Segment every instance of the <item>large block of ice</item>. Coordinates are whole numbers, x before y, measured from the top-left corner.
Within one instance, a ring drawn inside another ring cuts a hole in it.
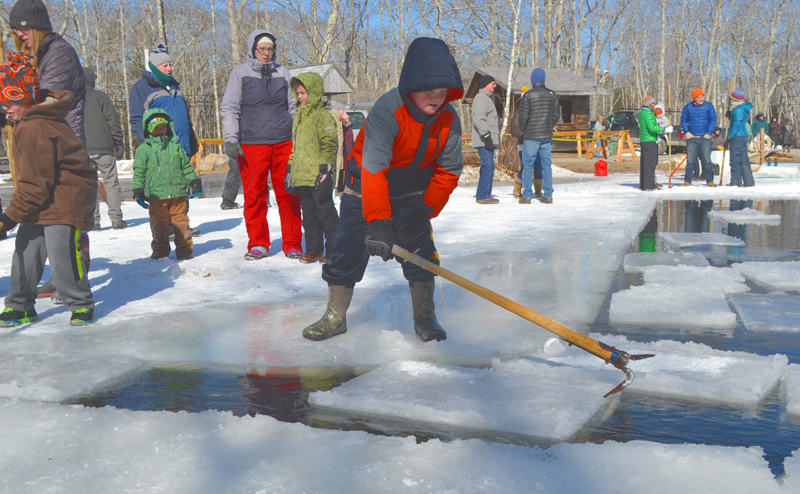
[[[642,273],[646,267],[655,265],[672,266],[684,265],[700,267],[705,267],[709,266],[707,259],[702,255],[690,252],[639,252],[626,254],[624,258],[624,271],[630,273]]]
[[[647,284],[643,286],[636,286],[613,294],[609,311],[609,321],[613,324],[627,324],[666,327],[704,327],[716,329],[734,328],[736,324],[736,316],[730,309],[723,291],[719,289],[709,289],[698,284],[682,285]]]
[[[624,392],[673,397],[696,401],[719,403],[749,407],[758,404],[779,381],[788,363],[788,358],[784,355],[763,356],[744,352],[732,352],[713,349],[706,345],[689,342],[685,343],[663,340],[648,343],[632,342],[621,336],[602,335],[593,333],[589,336],[631,354],[655,354],[652,358],[631,362],[628,367],[635,372],[634,382]],[[611,385],[621,382],[621,372],[606,364],[600,359],[574,347],[551,344],[535,356],[552,362],[586,370],[586,379],[602,379]],[[507,368],[512,364],[508,363],[496,368]]]
[[[97,387],[115,380],[123,375],[140,368],[141,362],[134,357],[118,354],[107,354],[9,353],[0,357],[0,397],[51,402],[59,402],[78,395],[87,394]]]
[[[762,285],[781,290],[800,290],[800,261],[792,261],[788,262],[743,262],[734,266],[744,276]]]
[[[734,309],[738,314],[746,328],[753,331],[800,331],[800,297],[781,293],[757,294],[748,294],[740,293],[731,295],[730,300]]]
[[[310,393],[309,403],[315,406],[346,411],[357,416],[414,422],[416,428],[423,423],[435,429],[443,427],[467,430],[526,436],[541,441],[564,441],[573,436],[610,401],[602,399],[609,387],[600,381],[585,382],[569,380],[567,375],[527,379],[506,372],[442,365],[413,361],[398,361],[378,367],[327,392]]]
[[[417,442],[414,437],[387,437],[355,431],[321,430],[294,423],[283,423],[265,415],[237,417],[228,412],[139,412],[108,407],[100,409],[0,400],[0,491],[17,494],[70,494],[127,492],[185,494],[208,493],[372,493],[391,494],[480,493],[528,494],[532,492],[553,493],[631,494],[719,493],[730,494],[775,494],[797,492],[783,488],[774,480],[760,447],[729,447],[694,444],[663,444],[641,441],[622,443],[608,441],[602,444],[559,444],[547,449],[471,440]],[[788,458],[787,473],[800,476],[800,468]]]
[[[743,246],[709,245],[695,245],[680,248],[680,252],[690,252],[702,255],[708,259],[736,262],[759,261],[785,261],[800,259],[800,251],[794,250],[785,250],[761,248],[757,247]]]
[[[745,278],[736,270],[732,268],[673,266],[652,266],[645,268],[643,276],[645,283],[650,284],[672,285],[677,286],[697,285],[708,290],[717,289],[725,293],[746,292],[751,289],[745,284]]]
[[[719,233],[687,233],[661,232],[657,234],[663,241],[675,247],[683,247],[693,245],[706,244],[744,246],[745,242],[737,238]]]
[[[800,364],[792,364],[787,367],[784,379],[785,379],[787,391],[787,415],[800,420]],[[800,479],[798,479],[798,483],[800,486]]]
[[[722,211],[713,210],[708,213],[708,217],[719,219],[723,221],[734,223],[760,223],[779,224],[781,219],[781,215],[768,214],[761,211],[748,208],[735,211],[726,210]]]

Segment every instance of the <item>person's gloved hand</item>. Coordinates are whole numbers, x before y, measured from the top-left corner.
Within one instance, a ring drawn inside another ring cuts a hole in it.
[[[224,145],[224,152],[228,157],[232,159],[237,159],[238,155],[243,155],[243,152],[241,146],[238,142],[226,142]]]
[[[411,241],[429,232],[431,226],[429,217],[422,209],[415,209],[412,213],[406,216],[402,217],[399,221],[397,237],[407,241]]]
[[[670,134],[673,132],[674,128],[674,127],[670,125],[665,128],[665,133]]]
[[[11,219],[3,212],[0,216],[0,233],[4,233],[14,228],[18,224]]]
[[[695,137],[694,135],[689,132],[685,132],[684,134],[684,138],[686,139],[690,139]]]
[[[115,157],[118,161],[119,160],[123,159],[125,154],[126,149],[124,145],[118,145],[115,150]]]
[[[375,256],[379,256],[385,261],[389,260],[393,257],[391,250],[394,244],[394,236],[392,228],[392,222],[388,220],[373,220],[369,225],[365,241],[369,254]]]
[[[133,199],[142,207],[146,209],[150,209],[150,205],[144,193],[144,188],[133,189]]]
[[[706,134],[703,135],[703,139],[704,138],[711,140],[714,138],[711,135],[706,133]]]
[[[723,145],[724,149],[728,149],[730,148],[731,140],[730,138],[726,138]]]
[[[284,178],[284,188],[287,193],[293,195],[297,195],[298,191],[292,187],[291,165],[287,165],[287,171]]]
[[[189,182],[189,198],[194,198],[200,196],[202,193],[202,183],[200,177],[194,179]]]
[[[491,149],[495,149],[494,148],[493,142],[491,137],[491,133],[487,133],[487,134],[481,137],[483,142],[484,143],[487,150]]]
[[[320,185],[327,177],[332,175],[333,166],[330,164],[323,164],[319,166],[319,173],[315,181],[315,187],[319,188]]]

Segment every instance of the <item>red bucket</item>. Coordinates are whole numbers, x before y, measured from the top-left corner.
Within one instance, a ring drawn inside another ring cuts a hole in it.
[[[595,169],[595,176],[607,176],[608,165],[606,161],[602,160],[598,160],[594,165]]]

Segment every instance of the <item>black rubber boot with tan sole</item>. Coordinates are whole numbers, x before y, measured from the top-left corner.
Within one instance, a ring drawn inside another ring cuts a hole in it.
[[[329,285],[328,302],[325,312],[321,319],[303,330],[303,337],[310,340],[316,341],[320,341],[347,332],[346,314],[353,296],[354,286]]]
[[[433,340],[442,341],[447,338],[446,333],[438,322],[434,310],[434,302],[435,280],[431,279],[426,281],[421,281],[409,282],[409,286],[412,300],[413,315],[415,332],[422,341],[427,342]]]

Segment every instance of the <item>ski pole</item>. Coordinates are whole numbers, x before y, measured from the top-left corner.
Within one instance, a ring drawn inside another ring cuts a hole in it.
[[[442,277],[515,314],[557,335],[568,342],[598,357],[622,371],[626,374],[626,379],[603,397],[608,397],[626,388],[633,382],[634,374],[627,366],[629,361],[649,358],[655,355],[649,354],[633,355],[605,344],[573,330],[568,327],[477,284],[443,268],[395,244],[392,248],[392,254]]]

